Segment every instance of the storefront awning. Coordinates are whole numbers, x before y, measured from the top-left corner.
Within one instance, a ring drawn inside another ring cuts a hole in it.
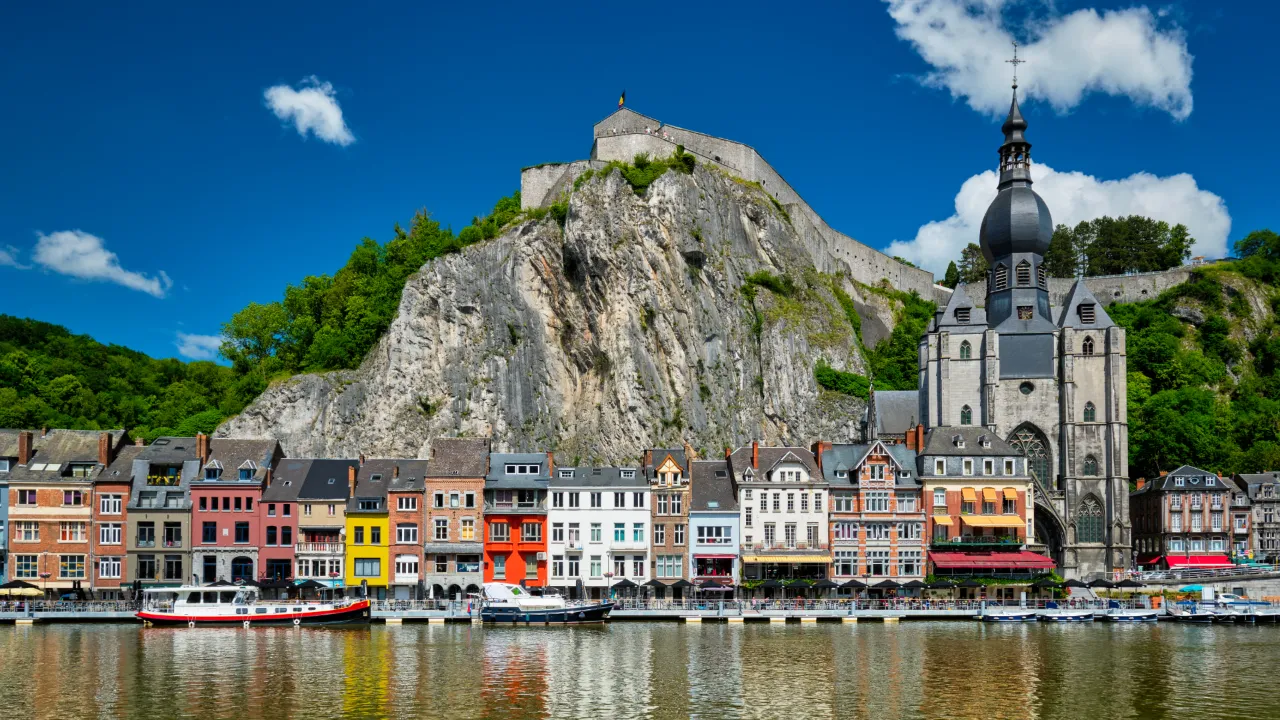
[[[937,525],[951,526],[954,524],[952,518],[948,515],[932,515],[933,522]]]
[[[1170,569],[1187,568],[1209,569],[1214,568],[1229,568],[1235,565],[1225,554],[1210,554],[1206,555],[1178,556],[1167,555],[1164,559]]]
[[[830,555],[824,554],[808,554],[804,555],[746,555],[741,559],[745,563],[830,563],[831,559]]]
[[[997,499],[997,494],[995,488],[987,487],[982,490],[984,502],[996,503]]]
[[[967,488],[962,488],[962,497],[963,501],[968,502],[976,502],[976,493],[974,489],[966,487]]]
[[[1027,551],[1011,552],[929,552],[929,558],[936,568],[952,570],[977,569],[1012,570],[1048,570],[1054,567],[1053,561],[1049,558]]]
[[[972,527],[1013,528],[1019,528],[1024,525],[1024,521],[1019,517],[1015,515],[961,515],[961,521],[965,524]]]
[[[1003,491],[1004,498],[1011,500],[1016,500],[1017,496],[1017,490],[1014,488],[1005,487]]]

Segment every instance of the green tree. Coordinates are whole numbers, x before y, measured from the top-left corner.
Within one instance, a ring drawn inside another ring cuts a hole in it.
[[[1082,267],[1083,249],[1087,241],[1077,234],[1076,229],[1063,225],[1058,225],[1055,229],[1050,243],[1043,258],[1043,265],[1048,276],[1060,278],[1073,278],[1078,276]],[[1089,229],[1087,223],[1081,223],[1078,227],[1087,233]]]
[[[979,245],[970,242],[963,250],[958,268],[959,276],[959,282],[965,284],[971,284],[985,281],[988,268],[988,263]]]
[[[958,269],[955,262],[951,260],[946,270],[942,284],[947,287],[954,289],[959,283],[960,278]]]
[[[275,358],[285,339],[288,325],[286,309],[278,302],[262,304],[254,302],[234,314],[222,328],[224,340],[220,348],[221,354],[233,363],[238,371],[245,373],[255,369],[264,374],[268,360]]]
[[[1235,252],[1239,258],[1260,257],[1273,261],[1280,260],[1280,236],[1269,229],[1261,229],[1252,232],[1244,238],[1235,243]]]
[[[1086,275],[1095,276],[1166,270],[1183,264],[1190,255],[1190,248],[1194,241],[1186,227],[1180,224],[1172,226],[1165,222],[1135,215],[1121,218],[1101,217],[1086,224],[1093,236],[1086,239],[1077,237],[1077,242],[1084,242],[1084,254],[1086,258]],[[1075,231],[1078,237],[1082,229],[1078,225]]]

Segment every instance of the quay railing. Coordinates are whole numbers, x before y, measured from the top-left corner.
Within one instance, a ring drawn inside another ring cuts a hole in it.
[[[374,600],[371,602],[373,611],[392,612],[437,611],[448,612],[455,615],[467,615],[474,611],[478,610],[478,602],[456,601],[444,599],[422,599],[420,600]]]
[[[1048,609],[1048,602],[1056,602],[1057,608],[1106,611],[1112,599],[1061,599],[1057,600],[1031,599],[1024,601],[1015,599],[959,600],[910,598],[886,599],[817,599],[756,600],[748,599],[727,600],[703,599],[669,600],[639,600],[627,598],[616,601],[616,609],[643,611],[690,611],[695,612],[720,611],[725,614],[760,613],[773,611],[792,612],[820,611],[824,612],[954,610],[977,612],[984,608],[1009,608]],[[1134,600],[1114,600],[1121,608],[1130,609],[1140,607]]]
[[[0,600],[0,613],[27,612],[50,612],[69,613],[92,612],[132,612],[137,610],[137,604],[129,601],[70,601],[26,600]]]
[[[1193,568],[1166,570],[1139,571],[1129,574],[1136,580],[1181,580],[1208,579],[1273,574],[1280,573],[1280,565],[1238,565],[1230,568],[1207,569],[1203,568]]]

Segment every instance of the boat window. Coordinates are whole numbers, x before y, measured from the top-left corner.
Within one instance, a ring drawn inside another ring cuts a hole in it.
[[[232,603],[235,596],[235,591],[229,592],[221,592],[219,595],[219,602],[224,603]]]
[[[201,592],[193,592],[188,595],[186,602],[189,604],[201,604]]]
[[[299,607],[296,607],[292,608],[293,613],[294,612],[301,612],[302,610],[303,609]]]
[[[288,608],[284,607],[279,607],[275,608],[274,612],[279,613],[283,613],[288,612]]]
[[[258,614],[264,614],[268,612],[268,608],[255,608],[255,613]]]
[[[246,608],[237,608],[236,611],[237,614],[246,614],[248,613],[248,609]]]
[[[207,592],[203,593],[203,603],[212,604],[216,604],[218,601],[218,592]]]

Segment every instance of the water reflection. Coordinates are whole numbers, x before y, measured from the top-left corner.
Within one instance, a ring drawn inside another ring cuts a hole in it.
[[[516,718],[570,717],[653,718],[893,717],[950,718],[1204,717],[1271,718],[1280,716],[1280,702],[1271,691],[1271,669],[1280,658],[1280,628],[1161,625],[1117,626],[995,625],[955,622],[839,625],[697,625],[621,623],[597,627],[541,628],[417,625],[347,629],[166,629],[111,625],[0,627],[0,705],[8,716],[263,718],[383,717]]]

